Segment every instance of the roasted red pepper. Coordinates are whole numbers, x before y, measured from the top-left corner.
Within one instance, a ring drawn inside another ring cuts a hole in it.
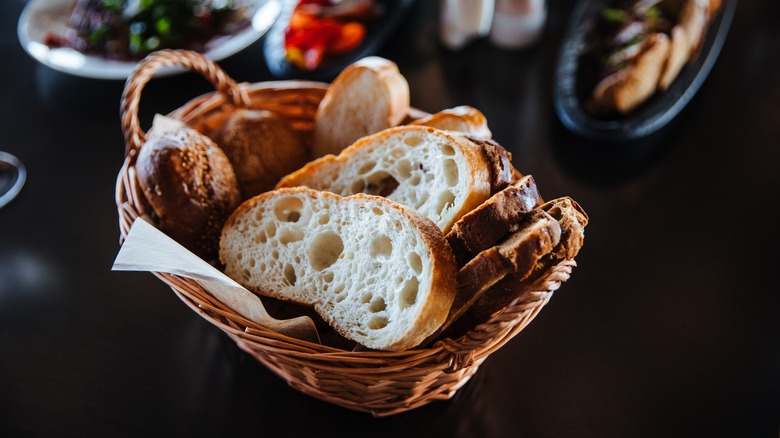
[[[310,5],[321,6],[332,6],[331,0],[299,0],[291,17],[289,25],[285,32],[285,43],[286,57],[289,62],[304,70],[314,70],[320,65],[325,57],[330,54],[343,54],[357,48],[365,37],[366,29],[363,23],[356,21],[344,21],[336,17],[327,17],[316,15]],[[359,7],[366,7],[364,3]],[[305,4],[307,8],[300,8]]]

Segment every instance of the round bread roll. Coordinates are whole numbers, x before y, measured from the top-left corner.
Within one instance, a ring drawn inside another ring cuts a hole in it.
[[[221,230],[227,218],[239,204],[241,199],[235,174],[228,159],[219,147],[207,137],[190,128],[182,127],[156,135],[152,133],[139,152],[136,164],[138,180],[146,198],[157,216],[161,230],[190,250],[205,259],[213,257],[218,249]]]
[[[289,124],[286,119],[270,111],[238,109],[232,113],[224,124],[214,132],[213,139],[223,150],[233,165],[242,195],[247,199],[274,188],[276,184],[282,177],[303,166],[309,160],[309,152],[300,135]]]

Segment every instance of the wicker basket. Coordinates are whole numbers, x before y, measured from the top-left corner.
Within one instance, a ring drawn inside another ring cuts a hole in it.
[[[228,334],[239,347],[254,357],[296,389],[319,399],[354,410],[368,412],[376,416],[386,416],[410,410],[436,400],[451,398],[469,379],[487,357],[520,332],[539,312],[562,282],[567,280],[575,263],[568,261],[553,267],[531,286],[531,290],[487,322],[476,327],[458,339],[443,339],[429,347],[400,352],[348,351],[290,338],[248,321],[210,296],[195,281],[164,273],[154,273],[164,282],[195,312]],[[214,85],[217,91],[194,99],[169,115],[193,124],[232,106],[269,109],[285,115],[292,120],[294,128],[305,133],[311,130],[316,109],[327,88],[327,84],[298,81],[284,81],[249,84],[237,84],[212,62],[194,52],[180,51],[161,51],[151,55],[141,62],[126,84],[121,104],[121,119],[126,145],[126,159],[117,180],[116,193],[121,239],[125,238],[134,220],[140,216],[149,216],[150,209],[139,187],[135,170],[135,156],[146,139],[138,119],[138,107],[142,89],[160,68],[178,66],[201,73]]]

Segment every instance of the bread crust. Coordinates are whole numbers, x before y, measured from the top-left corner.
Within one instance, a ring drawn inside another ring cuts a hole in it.
[[[483,158],[488,165],[490,170],[490,176],[491,194],[497,193],[505,188],[515,180],[515,170],[512,164],[512,157],[510,152],[497,142],[491,139],[477,137],[469,135],[464,136],[480,148],[483,155]]]
[[[163,135],[150,137],[140,150],[135,166],[139,183],[147,200],[156,214],[161,229],[175,240],[201,257],[209,259],[216,254],[222,227],[226,219],[241,201],[236,178],[232,166],[222,150],[207,137],[189,128],[181,128]]]
[[[551,252],[560,239],[561,230],[558,222],[544,212],[535,209],[536,214],[526,222],[520,230],[510,235],[499,244],[481,252],[458,271],[456,295],[446,320],[441,327],[427,342],[434,340],[460,318],[492,287],[506,276],[512,274],[521,278],[529,276],[540,259]]]
[[[317,158],[329,154],[337,154],[360,138],[400,124],[409,112],[410,102],[410,95],[408,83],[400,73],[396,64],[384,58],[374,56],[360,59],[343,70],[328,88],[317,110],[313,135],[312,157]]]
[[[448,242],[453,249],[459,267],[463,266],[473,257],[494,245],[508,234],[511,228],[539,204],[541,198],[534,180],[532,176],[528,175],[522,178],[514,184],[495,194],[482,204],[462,217],[452,228],[446,236]]]
[[[487,120],[482,112],[470,106],[463,105],[443,110],[411,122],[409,124],[427,126],[439,129],[467,134],[480,138],[488,139],[492,138],[492,133],[488,126]]]
[[[546,271],[562,261],[575,259],[584,242],[584,230],[589,220],[587,215],[578,203],[569,197],[565,197],[552,200],[541,205],[538,209],[546,212],[556,220],[560,226],[561,230],[560,240],[550,252],[539,259],[533,267],[531,272],[526,274],[514,273],[507,275],[490,288],[470,306],[457,328],[452,332],[459,332],[486,321],[493,315],[502,310],[526,293],[529,287]]]

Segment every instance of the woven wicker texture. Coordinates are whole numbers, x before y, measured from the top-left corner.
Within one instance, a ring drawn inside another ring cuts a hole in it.
[[[567,280],[575,263],[568,261],[554,266],[533,284],[530,289],[504,310],[458,339],[443,339],[428,347],[400,352],[348,351],[290,338],[248,321],[213,298],[194,281],[164,273],[156,273],[192,310],[226,333],[244,350],[283,379],[293,388],[322,400],[355,410],[369,412],[375,416],[386,416],[410,410],[436,400],[450,398],[465,384],[487,357],[520,332],[539,312],[563,282]],[[137,181],[134,164],[136,154],[146,139],[137,116],[142,89],[159,69],[168,66],[182,66],[203,75],[215,86],[216,92],[195,98],[169,115],[193,125],[232,106],[272,110],[289,118],[296,130],[309,134],[316,109],[327,88],[327,84],[299,81],[237,84],[216,65],[195,52],[166,50],[154,53],[141,62],[126,83],[121,105],[121,120],[126,143],[126,159],[117,179],[116,194],[121,240],[125,238],[134,220],[141,215],[151,219],[150,210]]]

